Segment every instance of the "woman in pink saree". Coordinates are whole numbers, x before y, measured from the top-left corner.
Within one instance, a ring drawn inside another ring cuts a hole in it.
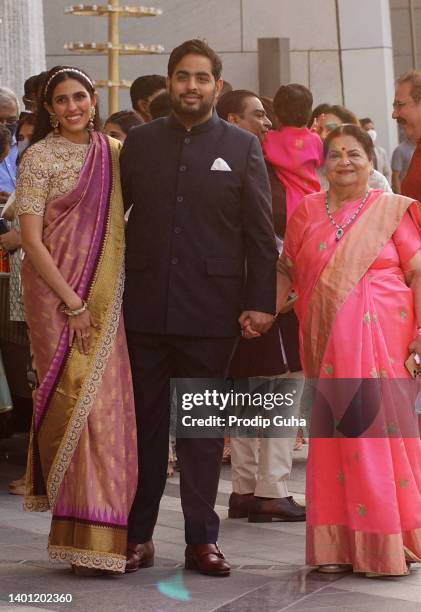
[[[124,279],[124,225],[118,161],[120,144],[95,130],[96,97],[91,79],[78,68],[57,66],[47,74],[43,98],[43,106],[39,108],[33,141],[21,160],[16,193],[25,258],[21,269],[25,309],[39,385],[34,394],[34,411],[26,479],[25,509],[31,511],[52,510],[52,520],[48,548],[51,561],[68,561],[79,576],[125,572],[127,520],[137,483],[137,447],[132,385],[121,308]]]
[[[323,424],[317,421],[310,444],[307,471],[307,562],[325,572],[352,571],[375,575],[403,575],[408,573],[409,562],[421,562],[421,444],[416,413],[406,386],[411,379],[404,365],[411,351],[421,354],[421,240],[419,204],[408,198],[366,189],[372,162],[372,143],[358,126],[344,125],[330,133],[325,146],[329,191],[306,196],[288,223],[283,256],[279,260],[278,307],[282,304],[292,284],[298,293],[296,310],[300,323],[301,352],[306,378],[318,379],[317,385],[326,401],[324,407],[313,407],[312,426],[315,418],[329,421],[329,411],[332,406],[330,433]],[[365,402],[359,419],[366,423],[359,429],[357,417],[350,428],[347,409],[356,390],[367,389],[374,380],[383,394],[376,409],[376,392]]]

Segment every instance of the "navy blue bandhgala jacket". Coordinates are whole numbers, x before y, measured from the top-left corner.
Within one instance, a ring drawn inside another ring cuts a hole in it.
[[[212,118],[188,131],[173,116],[157,120],[130,130],[121,153],[121,176],[125,209],[133,205],[127,226],[126,279],[124,302],[125,323],[128,330],[145,333],[216,337],[236,336],[239,332],[238,317],[244,309],[275,313],[277,251],[273,227],[270,186],[260,144],[254,135],[222,120],[214,112]],[[212,166],[227,168],[212,170]]]

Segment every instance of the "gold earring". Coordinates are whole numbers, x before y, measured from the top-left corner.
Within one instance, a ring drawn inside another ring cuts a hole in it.
[[[55,113],[51,113],[50,116],[50,123],[53,128],[55,133],[57,134],[58,133],[58,129],[59,123],[57,116]]]
[[[94,129],[94,120],[96,112],[95,106],[91,106],[90,113],[90,119],[88,123],[88,129],[89,131],[93,131]]]

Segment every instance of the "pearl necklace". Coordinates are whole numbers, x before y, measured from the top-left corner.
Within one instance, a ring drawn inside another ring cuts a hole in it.
[[[329,219],[332,224],[336,229],[335,239],[338,241],[342,238],[344,234],[344,230],[352,223],[363,207],[369,195],[369,191],[367,191],[358,207],[349,219],[344,223],[340,225],[336,223],[333,217],[329,207],[329,193],[330,192],[326,191],[325,198],[325,205],[327,214]]]

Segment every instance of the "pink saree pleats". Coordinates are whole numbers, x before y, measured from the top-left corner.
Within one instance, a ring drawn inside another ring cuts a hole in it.
[[[307,470],[307,562],[311,565],[336,564],[352,564],[354,571],[398,575],[407,574],[406,561],[421,561],[421,441],[411,393],[406,391],[411,383],[404,365],[415,330],[413,293],[404,280],[405,265],[421,247],[418,204],[406,198],[372,192],[364,209],[339,242],[335,241],[333,228],[325,214],[322,193],[312,197],[296,215],[306,219],[306,229],[294,227],[294,216],[287,231],[285,249],[294,264],[294,280],[299,298],[297,308],[301,329],[301,345],[306,377],[320,380],[318,386],[331,390],[324,395],[332,412],[334,438],[311,437]],[[363,417],[370,423],[359,437],[342,438],[338,430],[355,389],[369,389],[378,380],[379,400],[371,422],[367,415],[376,399],[364,404]],[[351,202],[335,213],[338,223],[343,223],[352,213],[359,202]],[[305,236],[301,242],[288,237],[288,230]]]

